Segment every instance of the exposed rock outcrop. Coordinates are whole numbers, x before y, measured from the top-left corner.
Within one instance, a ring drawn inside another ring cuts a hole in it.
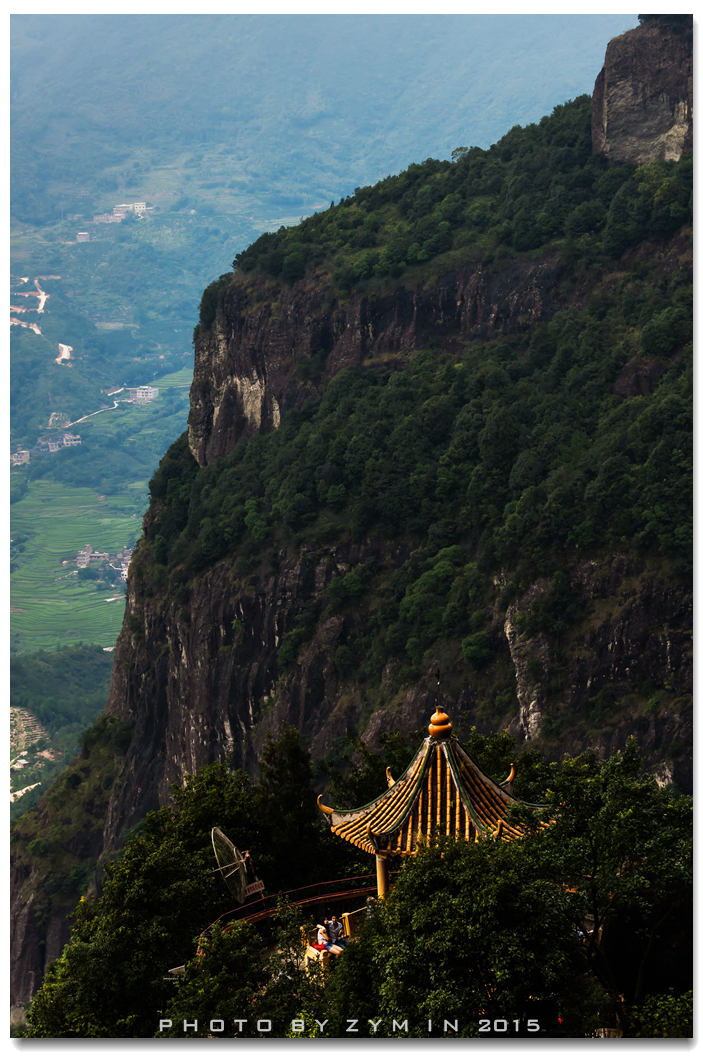
[[[274,429],[287,409],[300,406],[318,391],[312,382],[300,381],[302,359],[324,356],[324,378],[330,378],[345,366],[380,357],[403,356],[431,341],[447,345],[460,339],[492,339],[550,319],[555,309],[551,296],[563,270],[555,256],[539,262],[518,262],[502,272],[493,272],[478,262],[447,275],[432,286],[398,290],[375,301],[355,293],[343,305],[325,288],[305,280],[276,291],[275,300],[260,300],[266,289],[265,280],[247,283],[233,282],[226,290],[213,327],[197,338],[189,424],[190,449],[201,467],[229,452],[239,437],[254,431]]]
[[[362,546],[333,546],[315,553],[292,555],[280,552],[276,569],[240,582],[224,562],[205,572],[193,588],[186,615],[172,600],[144,595],[150,572],[141,568],[139,552],[135,553],[125,625],[115,650],[114,675],[106,710],[128,716],[135,724],[134,738],[128,751],[121,786],[111,797],[105,824],[105,852],[119,846],[125,830],[151,810],[169,802],[171,785],[205,764],[232,755],[234,764],[254,772],[267,730],[277,733],[284,724],[293,724],[306,738],[314,754],[321,755],[349,728],[354,729],[358,703],[340,698],[341,682],[333,657],[344,636],[344,619],[339,615],[320,622],[312,638],[300,647],[295,675],[280,674],[275,655],[284,635],[291,630],[305,605],[318,596],[333,577],[346,573],[351,565],[372,560],[381,564],[389,557],[381,542],[369,542]]]
[[[558,662],[555,646],[543,633],[521,634],[514,619],[537,601],[543,601],[549,589],[549,580],[539,579],[505,614],[505,633],[515,670],[516,692],[521,709],[510,725],[512,731],[528,739],[538,734],[545,714],[551,719],[578,718],[589,732],[588,742],[608,756],[623,747],[628,735],[636,735],[647,764],[657,769],[657,774],[687,791],[692,789],[692,599],[642,564],[636,565],[626,554],[615,555],[607,565],[589,561],[577,566],[570,576],[584,605],[584,617],[560,646],[563,658]],[[650,689],[646,713],[622,706],[623,716],[605,721],[608,710],[598,706],[598,693],[604,693],[608,702],[628,703],[636,689]],[[588,744],[583,735],[576,737],[564,732],[560,738],[561,748],[578,754]],[[556,683],[558,690],[556,698],[547,692]]]
[[[528,609],[532,603],[544,599],[550,586],[546,579],[539,579],[517,603],[509,606],[505,617],[504,630],[515,671],[516,692],[520,708],[519,715],[513,722],[513,729],[527,739],[537,735],[545,705],[543,682],[549,671],[551,660],[551,650],[547,639],[541,632],[530,636],[520,632],[514,620],[517,614]]]
[[[593,96],[592,125],[593,153],[614,162],[641,164],[679,159],[693,144],[693,139],[692,26],[669,22],[664,18],[651,20],[608,43],[604,65],[596,81]]]
[[[644,396],[651,394],[664,373],[664,365],[660,362],[646,359],[636,354],[624,365],[612,389],[613,393],[624,398]]]
[[[320,620],[312,638],[299,649],[295,671],[279,673],[276,650],[306,605],[321,594],[329,581],[357,564],[373,562],[378,571],[395,565],[400,557],[385,542],[372,540],[360,545],[333,545],[300,555],[279,554],[277,569],[239,584],[225,563],[206,571],[193,590],[186,619],[180,607],[162,597],[146,595],[138,552],[133,570],[125,625],[116,649],[114,674],[107,710],[127,716],[136,725],[119,786],[111,795],[105,826],[104,853],[119,847],[125,830],[153,809],[168,802],[171,784],[213,760],[233,754],[235,764],[254,771],[267,733],[277,734],[290,723],[303,734],[314,756],[322,757],[348,730],[372,741],[388,727],[409,731],[422,726],[431,677],[396,696],[392,674],[387,675],[388,705],[370,714],[352,677],[342,677],[335,664],[335,653],[346,637],[346,619],[340,614]],[[504,615],[504,636],[494,646],[512,657],[519,710],[510,727],[524,739],[536,736],[549,702],[554,714],[554,680],[558,677],[557,716],[578,716],[604,687],[618,700],[646,682],[684,718],[689,710],[692,685],[691,600],[643,566],[637,567],[625,555],[613,557],[611,564],[584,563],[570,574],[586,610],[582,622],[570,632],[563,661],[555,672],[555,644],[543,633],[521,634],[514,617],[546,596],[551,583],[541,578]],[[477,697],[470,681],[447,705],[471,720]],[[690,787],[690,763],[681,759],[671,765],[676,783]],[[662,756],[661,740],[649,740],[648,763],[655,766]],[[613,751],[618,745],[611,727],[599,737]],[[633,712],[631,720],[648,731],[651,721]],[[655,695],[651,719],[658,709]]]
[[[24,893],[25,878],[22,870],[15,866],[11,873],[11,888],[13,896],[13,907],[10,924],[11,962],[11,1004],[22,1007],[28,1005],[41,982],[45,969],[44,951],[45,947],[45,932],[37,919],[35,912],[35,897],[30,886],[29,893]],[[68,929],[68,922],[64,919],[64,923]]]

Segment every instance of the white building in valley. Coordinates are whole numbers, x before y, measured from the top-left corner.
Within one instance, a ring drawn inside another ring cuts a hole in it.
[[[130,398],[135,404],[141,405],[146,404],[154,400],[158,395],[158,389],[156,388],[144,385],[136,388],[129,388]]]

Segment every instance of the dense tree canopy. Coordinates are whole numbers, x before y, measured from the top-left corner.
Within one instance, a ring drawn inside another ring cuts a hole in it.
[[[445,272],[460,261],[481,260],[487,265],[566,239],[578,248],[580,257],[605,261],[646,237],[670,235],[691,218],[692,165],[690,156],[680,162],[612,168],[591,153],[591,98],[585,95],[557,107],[537,124],[515,127],[487,150],[459,148],[448,162],[430,158],[371,187],[357,188],[354,194],[296,226],[263,235],[234,259],[233,267],[247,274],[255,270],[291,285],[304,276],[307,264],[331,274],[334,285],[343,292],[388,279],[419,278],[429,261],[440,263]],[[218,293],[218,283],[207,289],[201,304],[201,324],[207,327]]]
[[[84,898],[79,902],[70,945],[48,974],[33,1006],[33,1037],[152,1037],[155,1013],[167,1004],[171,993],[166,971],[195,955],[197,936],[236,904],[217,871],[210,836],[213,827],[218,826],[242,849],[249,849],[258,875],[264,880],[269,893],[295,888],[312,880],[326,879],[333,859],[340,876],[359,862],[353,850],[330,834],[319,814],[311,786],[311,762],[295,730],[286,730],[277,743],[270,742],[264,753],[262,782],[255,785],[243,771],[230,772],[222,762],[208,766],[173,788],[174,807],[150,813],[115,861],[106,866],[103,893],[98,902]]]
[[[214,870],[208,832],[214,820],[252,852],[269,891],[323,878],[331,855],[340,867],[341,844],[311,817],[310,766],[293,732],[268,748],[263,782],[258,786],[220,764],[206,768],[174,791],[175,808],[152,814],[107,870],[103,897],[79,902],[71,943],[50,968],[29,1012],[29,1037],[240,1037],[344,1035],[348,1019],[357,1019],[360,1036],[409,1037],[557,1034],[579,1037],[619,1021],[627,1036],[658,1025],[653,1037],[686,1026],[686,994],[691,982],[691,800],[661,789],[643,773],[635,745],[603,763],[593,753],[545,766],[531,750],[518,759],[529,798],[537,792],[552,808],[554,824],[519,841],[437,842],[404,862],[393,889],[327,975],[302,969],[301,912],[283,904],[266,939],[247,924],[221,916],[232,904]],[[489,739],[473,733],[468,748],[499,767],[515,751],[508,734]],[[354,803],[386,756],[367,751],[347,791]],[[309,829],[304,862],[296,864],[280,828]],[[396,735],[387,741],[388,763],[402,763],[403,741]],[[168,979],[167,968],[186,963],[185,977]],[[295,822],[280,815],[285,809],[306,819]]]

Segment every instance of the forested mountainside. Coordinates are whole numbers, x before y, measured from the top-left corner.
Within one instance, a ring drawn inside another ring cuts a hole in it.
[[[148,501],[148,484],[161,456],[185,427],[193,358],[191,337],[203,288],[263,231],[293,224],[332,201],[426,156],[446,158],[457,143],[489,145],[511,124],[536,121],[558,101],[590,90],[608,38],[636,24],[636,15],[438,15],[52,14],[11,15],[11,334],[10,363],[12,540],[27,546],[11,579],[13,653],[90,640],[106,648],[116,642],[124,612],[123,599],[104,600],[60,565],[88,541],[104,552],[117,543],[99,538],[129,524],[119,546],[132,546]],[[145,383],[158,389],[158,399],[135,407],[129,391]],[[74,525],[66,514],[81,507],[84,518]],[[48,541],[40,529],[50,523],[57,528]],[[541,62],[538,76],[531,76],[535,54]]]
[[[526,129],[516,127],[488,150],[458,148],[451,163],[426,160],[290,228],[257,240],[202,297],[188,431],[166,453],[151,483],[151,503],[131,566],[124,628],[117,644],[109,702],[68,773],[13,830],[18,944],[15,997],[27,999],[41,976],[40,939],[56,957],[66,937],[64,912],[98,857],[105,862],[149,811],[170,803],[172,783],[212,762],[228,760],[256,775],[266,737],[294,724],[317,760],[319,786],[360,737],[374,744],[382,733],[421,727],[437,668],[457,730],[509,731],[551,759],[590,747],[611,755],[633,735],[660,784],[691,791],[691,546],[692,158],[645,136],[648,161],[616,163],[593,151],[591,100],[581,96]],[[691,51],[686,25],[653,23],[632,31],[643,44],[640,78],[673,37],[683,62]],[[63,891],[42,892],[42,881],[59,861]]]

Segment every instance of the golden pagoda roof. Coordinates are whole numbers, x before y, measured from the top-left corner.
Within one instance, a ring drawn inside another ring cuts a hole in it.
[[[506,788],[514,776],[514,766],[503,787],[487,776],[463,750],[452,733],[449,718],[438,708],[429,727],[430,733],[402,776],[395,783],[387,770],[390,785],[387,791],[365,806],[350,810],[335,810],[323,805],[320,797],[317,804],[328,817],[332,832],[369,853],[400,856],[415,854],[420,841],[439,835],[470,841],[489,835],[507,840],[519,839],[525,832],[521,826],[508,821],[508,807],[517,801]]]

